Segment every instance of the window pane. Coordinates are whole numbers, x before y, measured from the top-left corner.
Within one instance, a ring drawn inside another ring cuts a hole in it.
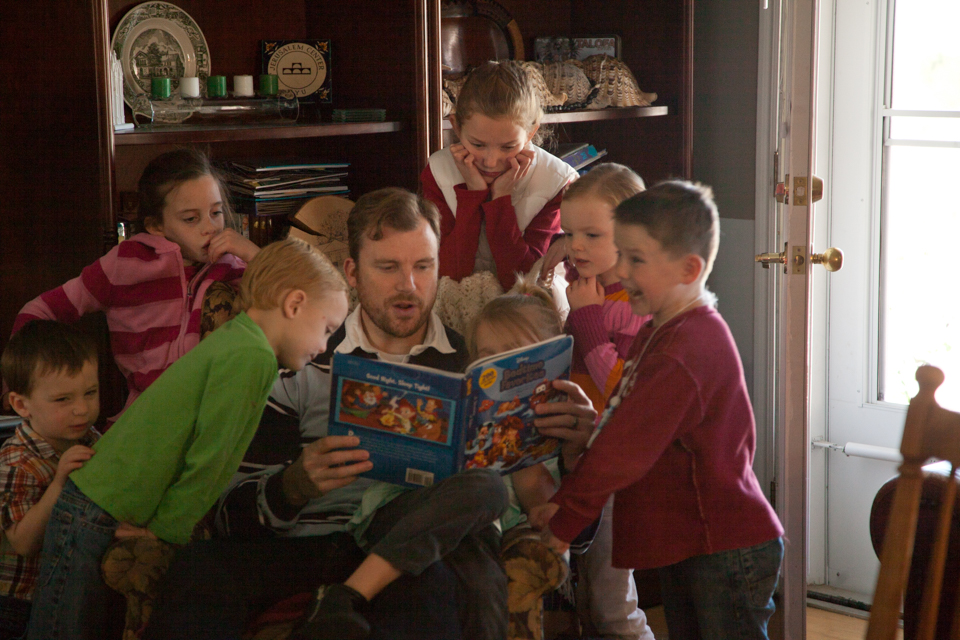
[[[952,188],[960,174],[960,149],[895,146],[886,148],[885,207],[882,220],[881,355],[880,388],[886,401],[906,404],[918,389],[914,378],[916,367],[925,362],[943,368],[947,380],[938,393],[938,401],[947,406],[960,406],[960,294],[957,290],[960,231],[960,202]]]
[[[894,116],[891,119],[890,138],[896,140],[950,141],[955,142],[960,141],[960,118],[928,117],[916,117]],[[960,76],[956,81],[960,84]]]
[[[948,110],[960,109],[960,39],[957,35],[957,26],[960,22],[960,0],[901,0],[896,3],[894,35],[893,90],[892,108],[899,109]]]

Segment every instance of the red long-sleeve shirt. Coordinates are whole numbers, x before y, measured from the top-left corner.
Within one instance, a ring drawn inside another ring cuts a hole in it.
[[[428,164],[421,174],[422,195],[438,207],[441,217],[441,230],[439,256],[439,276],[448,276],[458,281],[473,273],[481,232],[481,223],[485,223],[485,232],[496,265],[498,278],[502,287],[507,290],[514,284],[516,272],[527,273],[547,249],[553,236],[560,232],[559,208],[563,193],[558,194],[543,207],[522,233],[519,228],[510,195],[488,201],[489,190],[475,191],[467,189],[465,183],[456,185],[457,211],[455,216],[448,205]]]
[[[668,566],[693,556],[753,546],[783,535],[782,525],[763,494],[752,469],[755,447],[755,426],[740,359],[726,323],[713,308],[698,307],[667,322],[655,332],[651,322],[640,328],[624,368],[624,380],[609,405],[615,408],[595,440],[551,501],[561,506],[548,525],[560,540],[570,541],[599,515],[610,494],[615,494],[613,518],[613,566],[640,569]],[[634,374],[630,375],[632,362],[643,352]]]

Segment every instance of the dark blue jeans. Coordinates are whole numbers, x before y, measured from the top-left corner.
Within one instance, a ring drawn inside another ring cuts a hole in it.
[[[109,591],[101,576],[101,560],[107,548],[113,540],[118,522],[84,495],[69,479],[53,508],[44,539],[38,584],[35,592],[27,640],[99,640],[107,623],[103,618],[111,600]]]
[[[659,570],[662,599],[671,640],[767,640],[767,624],[775,609],[772,597],[777,585],[783,553],[783,544],[780,537],[756,546],[692,557]]]
[[[11,596],[0,596],[0,640],[20,640],[26,631],[31,609],[31,601],[19,599]]]

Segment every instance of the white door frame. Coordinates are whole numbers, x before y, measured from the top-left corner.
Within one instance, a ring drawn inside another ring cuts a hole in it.
[[[786,241],[787,274],[775,265],[768,271],[758,269],[755,285],[757,339],[755,345],[755,402],[759,423],[772,436],[763,446],[770,456],[765,467],[769,474],[772,459],[775,485],[774,505],[785,528],[785,553],[780,583],[783,639],[802,640],[805,636],[809,482],[810,330],[809,314],[812,291],[812,277],[808,258],[812,253],[813,202],[809,195],[801,206],[793,185],[789,183],[790,203],[779,208],[783,229],[777,229],[777,217],[772,200],[775,180],[773,154],[779,143],[780,174],[789,173],[792,181],[799,176],[812,179],[814,167],[818,25],[818,0],[782,0],[761,13],[759,49],[756,222],[756,253],[782,251],[781,243]],[[796,274],[791,267],[795,248],[799,248],[808,259],[802,274]],[[785,61],[780,69],[781,50]]]

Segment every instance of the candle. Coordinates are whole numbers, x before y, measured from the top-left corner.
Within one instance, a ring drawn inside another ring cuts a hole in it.
[[[254,96],[253,85],[253,79],[252,75],[236,75],[234,78],[234,95],[243,97]]]
[[[200,95],[200,85],[198,77],[182,77],[180,81],[180,95],[184,98],[198,98]]]

